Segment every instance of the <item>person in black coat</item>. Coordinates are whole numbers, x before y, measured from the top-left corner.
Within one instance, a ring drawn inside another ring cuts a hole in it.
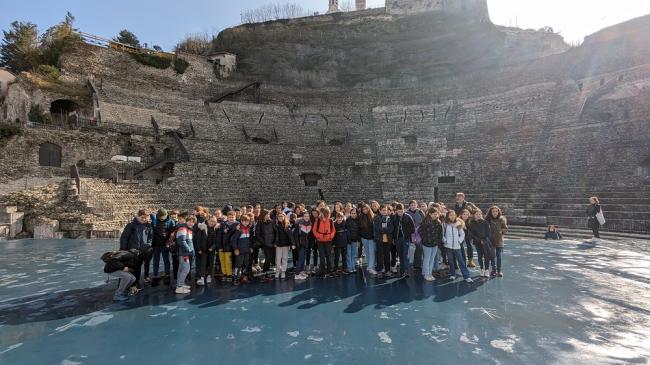
[[[148,262],[152,255],[152,231],[149,222],[150,217],[147,211],[143,209],[141,209],[131,223],[126,226],[123,231],[120,238],[120,251],[138,250],[138,264],[133,269],[133,273],[136,279],[132,286],[141,287],[140,280],[143,263]]]
[[[415,231],[415,226],[413,218],[409,214],[405,214],[404,207],[400,202],[396,206],[396,214],[392,217],[393,231],[393,241],[396,246],[400,262],[400,276],[407,277],[409,276],[410,264],[408,258],[408,252],[412,235]]]
[[[278,238],[278,234],[276,225],[272,219],[271,220],[270,212],[266,210],[262,210],[260,214],[260,219],[256,225],[255,240],[257,241],[257,245],[263,249],[264,257],[264,263],[261,271],[268,274],[275,257],[275,249]]]
[[[598,213],[603,212],[599,202],[598,198],[594,196],[590,198],[590,204],[586,212],[588,219],[587,226],[592,230],[594,239],[599,239],[600,237],[599,230],[601,225],[596,216]]]
[[[129,299],[127,291],[130,286],[132,286],[136,279],[132,272],[139,263],[138,257],[139,253],[136,249],[130,251],[124,251],[108,252],[102,255],[102,259],[105,263],[104,272],[119,279],[119,284],[117,289],[113,296],[113,300],[118,301],[124,301]]]
[[[336,212],[336,216],[334,222],[335,234],[333,242],[334,250],[334,267],[335,275],[339,275],[343,271],[347,274],[351,270],[347,267],[348,255],[347,248],[351,241],[350,233],[348,230],[343,212]],[[339,258],[341,260],[341,264],[339,267]]]

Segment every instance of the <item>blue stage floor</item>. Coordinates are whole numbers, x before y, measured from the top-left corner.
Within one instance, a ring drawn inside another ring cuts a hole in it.
[[[264,284],[255,283],[236,287],[220,284],[195,290],[188,296],[178,296],[165,286],[148,288],[126,305],[111,303],[115,283],[106,284],[99,256],[116,247],[113,241],[29,241],[0,242],[0,365],[151,364],[395,364],[478,363],[483,364],[646,363],[650,361],[650,262],[647,254],[623,243],[591,245],[574,242],[507,241],[504,262],[505,278],[469,283],[440,280],[430,284],[418,278],[381,280],[360,275],[323,280],[313,279],[301,284],[288,280]]]

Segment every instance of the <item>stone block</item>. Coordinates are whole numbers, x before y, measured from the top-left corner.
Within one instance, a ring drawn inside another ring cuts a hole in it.
[[[59,226],[59,222],[55,220],[44,222],[35,226],[34,229],[34,239],[56,239],[58,236]]]

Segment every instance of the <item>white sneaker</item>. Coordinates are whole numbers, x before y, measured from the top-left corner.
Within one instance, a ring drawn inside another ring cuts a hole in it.
[[[190,289],[185,287],[177,287],[175,291],[176,294],[186,294],[190,293]]]
[[[202,277],[198,279],[196,284],[198,285],[196,286],[201,286],[205,285],[205,282],[203,277]]]
[[[394,266],[392,267],[391,267],[390,271],[393,273],[397,273],[397,268],[398,267]]]
[[[453,281],[457,280],[456,279],[456,277],[454,276],[450,276],[450,280]]]
[[[373,269],[368,269],[368,273],[372,275],[377,275],[377,271],[376,271]]]
[[[206,283],[208,283],[208,284],[212,282],[212,278],[213,277],[210,276],[206,277]]]
[[[468,283],[473,283],[473,279],[469,277],[468,278],[464,280]]]
[[[279,271],[275,273],[275,278],[278,279],[280,278],[280,272]]]
[[[282,279],[286,278],[286,272],[282,271],[280,273],[280,278]]]

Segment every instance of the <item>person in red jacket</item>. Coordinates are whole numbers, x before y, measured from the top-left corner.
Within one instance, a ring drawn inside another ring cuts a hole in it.
[[[315,222],[312,228],[312,233],[316,241],[319,253],[320,261],[320,273],[321,277],[329,277],[332,271],[332,259],[331,255],[332,247],[332,242],[336,232],[333,221],[330,218],[330,210],[327,206],[320,209],[320,217]]]

